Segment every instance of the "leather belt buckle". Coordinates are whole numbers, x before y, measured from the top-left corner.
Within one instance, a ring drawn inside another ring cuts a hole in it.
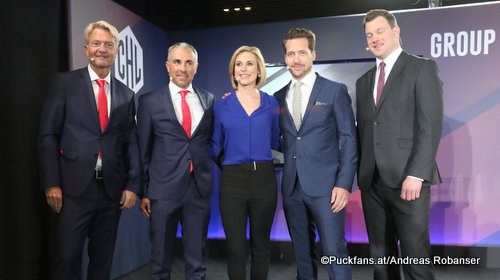
[[[103,176],[102,169],[95,169],[95,178],[98,180],[102,180],[103,178]]]

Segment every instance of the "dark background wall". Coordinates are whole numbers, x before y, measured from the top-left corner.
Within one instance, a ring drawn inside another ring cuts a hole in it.
[[[0,132],[0,155],[1,161],[0,176],[1,180],[0,205],[0,280],[27,279],[41,279],[47,275],[47,260],[51,250],[50,229],[51,220],[39,186],[36,153],[36,139],[41,102],[48,88],[50,79],[58,70],[66,70],[68,60],[66,30],[66,6],[64,0],[37,1],[21,0],[3,0],[0,9],[0,65],[1,69],[0,80]]]
[[[47,279],[48,265],[53,246],[51,229],[53,221],[39,188],[36,152],[36,139],[41,103],[54,73],[68,70],[68,35],[67,1],[61,0],[40,1],[20,0],[3,0],[0,9],[0,120],[1,197],[0,204],[0,280]],[[436,233],[433,237],[437,244],[498,247],[500,243],[500,227],[491,212],[498,212],[498,166],[497,131],[500,114],[500,89],[498,82],[500,45],[498,37],[486,54],[448,57],[443,55],[436,58],[440,66],[445,84],[445,129],[438,158],[446,181],[433,193],[433,221],[431,226]],[[161,47],[177,41],[186,41],[195,45],[200,53],[200,68],[194,82],[220,96],[230,88],[227,65],[232,52],[242,44],[256,45],[262,50],[268,62],[280,62],[284,59],[280,40],[289,28],[300,25],[313,29],[318,36],[318,60],[346,59],[371,57],[365,50],[365,42],[361,26],[361,15],[350,17],[311,19],[296,21],[169,32],[166,44],[162,39]],[[438,9],[397,14],[403,31],[404,48],[410,52],[430,57],[432,49],[430,39],[433,33],[458,35],[462,30],[470,34],[476,30],[496,30],[499,35],[498,19],[499,4],[489,7],[472,7],[455,11]],[[161,66],[161,76],[165,76],[162,58],[156,62]],[[475,69],[473,78],[469,78],[471,65]]]

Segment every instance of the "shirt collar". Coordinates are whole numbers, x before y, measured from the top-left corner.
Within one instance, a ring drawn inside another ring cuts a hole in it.
[[[311,88],[313,87],[316,77],[316,73],[312,70],[310,72],[303,77],[300,81],[301,82],[308,87]],[[294,84],[299,81],[292,77],[292,81],[291,86],[293,89]]]
[[[91,81],[95,81],[101,79],[90,66],[90,63],[87,68],[90,78]],[[106,84],[110,84],[111,78],[111,70],[106,77],[103,79],[108,83]]]
[[[184,88],[181,88],[172,82],[169,82],[169,89],[172,95],[178,94]],[[191,93],[195,93],[193,89],[192,84],[191,84],[186,88],[184,89],[188,90]]]
[[[395,50],[383,60],[376,58],[377,65],[377,69],[378,67],[382,61],[385,63],[386,69],[391,69],[402,52],[403,51],[401,47],[399,47]]]

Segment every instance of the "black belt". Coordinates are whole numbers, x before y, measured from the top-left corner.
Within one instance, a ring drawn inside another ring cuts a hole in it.
[[[260,162],[252,161],[252,162],[236,164],[228,165],[224,165],[223,168],[225,169],[229,169],[248,170],[255,171],[259,169],[265,168],[274,167],[274,165],[272,161],[268,161]]]

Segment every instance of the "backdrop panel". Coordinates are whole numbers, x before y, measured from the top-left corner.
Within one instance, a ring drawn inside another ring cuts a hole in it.
[[[500,213],[500,205],[497,201],[500,196],[500,178],[497,161],[500,157],[500,149],[495,141],[500,135],[497,129],[500,111],[500,45],[497,36],[500,30],[500,1],[484,4],[457,6],[406,11],[395,11],[401,30],[403,48],[408,52],[436,59],[439,65],[444,87],[445,113],[444,129],[437,159],[445,182],[432,188],[431,243],[440,245],[500,246],[500,221],[494,213]],[[284,61],[282,38],[290,27],[308,27],[317,34],[317,61],[368,58],[372,55],[365,50],[366,42],[362,26],[363,15],[348,16],[317,18],[282,22],[169,32],[167,37],[168,42],[185,41],[192,43],[199,51],[200,67],[194,82],[220,96],[230,89],[227,66],[233,51],[241,45],[254,45],[260,48],[267,62],[279,63]],[[353,193],[347,211],[346,231],[348,242],[367,242],[362,213],[359,191]],[[210,238],[222,238],[219,217],[212,215]],[[283,235],[275,234],[272,238],[281,239]],[[273,229],[273,233],[280,232]]]

